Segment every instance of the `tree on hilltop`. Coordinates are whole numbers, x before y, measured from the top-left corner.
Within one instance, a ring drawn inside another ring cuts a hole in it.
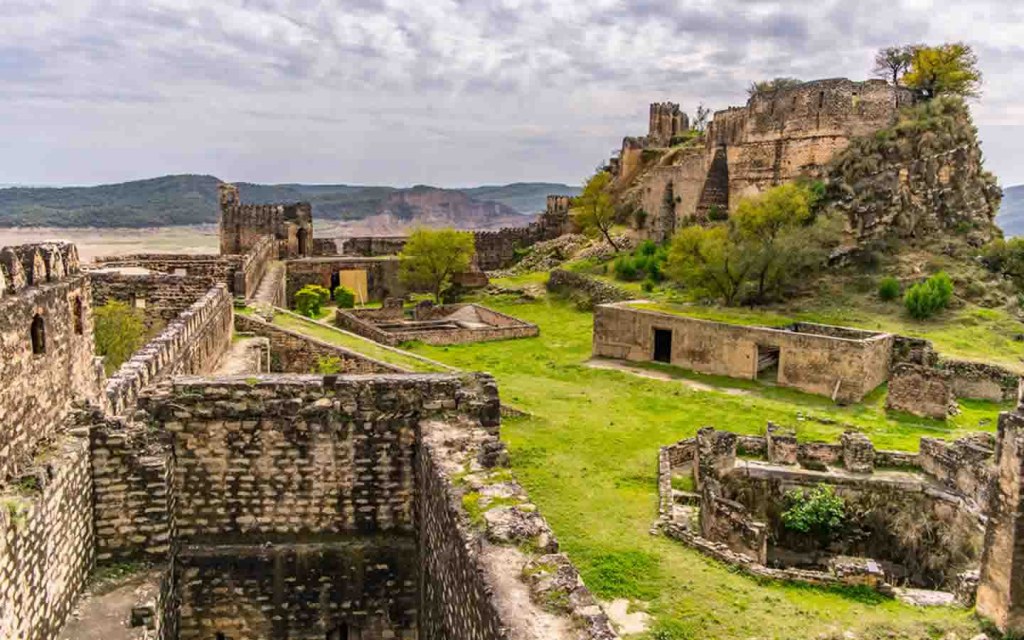
[[[574,220],[584,232],[590,235],[601,235],[617,253],[619,248],[611,237],[611,230],[615,222],[615,211],[611,195],[608,190],[613,176],[608,171],[600,171],[587,181],[581,195],[573,199],[573,207],[571,211]]]
[[[752,82],[748,89],[748,95],[751,97],[762,94],[771,93],[782,90],[791,89],[803,84],[802,80],[792,77],[777,77],[769,80],[759,81]]]
[[[920,45],[905,45],[881,48],[875,55],[873,72],[878,77],[890,81],[892,85],[899,86],[902,76],[909,70],[915,51]]]
[[[949,43],[934,47],[924,46],[915,47],[908,72],[903,76],[904,85],[915,90],[928,99],[943,95],[952,95],[962,97],[977,97],[980,93],[982,74],[978,67],[978,58],[970,45],[963,43]]]
[[[432,293],[436,303],[441,304],[441,292],[450,285],[452,276],[469,270],[475,250],[475,241],[472,233],[450,229],[440,229],[436,230],[421,228],[413,231],[399,255],[400,261],[399,279],[412,290]]]

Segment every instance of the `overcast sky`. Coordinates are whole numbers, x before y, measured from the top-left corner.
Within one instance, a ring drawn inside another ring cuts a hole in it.
[[[1006,186],[1024,182],[1024,165],[1017,150],[1024,146],[1024,2],[1013,0],[789,0],[781,3],[752,0],[502,0],[134,0],[95,2],[80,0],[0,0],[0,183],[85,184],[121,181],[170,173],[209,173],[228,180],[458,186],[530,180],[578,183],[628,135],[645,133],[648,102],[677,101],[690,113],[700,101],[715,109],[743,103],[749,81],[775,76],[867,78],[875,49],[895,43],[964,40],[975,46],[985,75],[984,96],[973,105],[990,167]]]

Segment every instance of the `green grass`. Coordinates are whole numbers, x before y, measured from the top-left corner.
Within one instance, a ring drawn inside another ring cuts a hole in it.
[[[388,349],[370,340],[303,318],[278,312],[274,317],[273,324],[288,329],[349,349],[383,362],[396,365],[415,372],[445,372],[446,369],[409,355],[404,354],[400,350]]]
[[[464,369],[488,371],[497,377],[503,400],[532,413],[534,417],[505,420],[501,432],[510,449],[513,470],[554,528],[562,546],[578,566],[587,584],[601,599],[623,597],[644,601],[655,620],[651,631],[665,631],[658,637],[735,639],[840,637],[847,629],[860,638],[940,638],[950,631],[969,638],[979,629],[969,612],[952,609],[917,609],[861,591],[835,591],[765,582],[744,576],[674,541],[648,533],[657,515],[656,465],[658,447],[692,435],[705,424],[749,435],[763,433],[767,419],[795,428],[800,439],[836,439],[848,423],[867,432],[880,448],[916,450],[920,435],[952,437],[971,430],[994,428],[999,406],[983,403],[964,403],[964,412],[947,423],[885,414],[883,388],[870,396],[864,405],[837,407],[825,398],[735,380],[702,378],[715,386],[730,384],[744,388],[746,395],[694,390],[679,380],[653,380],[625,372],[596,369],[583,365],[590,356],[592,316],[554,298],[520,304],[503,295],[482,300],[490,306],[541,326],[540,338],[440,347],[416,345],[415,352]],[[514,283],[544,281],[519,276]],[[688,377],[682,370],[668,371],[671,376]]]

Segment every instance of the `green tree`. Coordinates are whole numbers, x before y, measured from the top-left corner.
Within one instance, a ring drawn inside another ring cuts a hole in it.
[[[112,300],[94,310],[94,339],[98,354],[105,357],[104,366],[107,376],[111,375],[145,343],[145,326],[141,312],[120,301]]]
[[[600,171],[587,181],[581,195],[573,199],[572,215],[577,225],[586,233],[593,236],[602,235],[617,253],[619,248],[612,238],[610,232],[615,222],[615,212],[609,188],[613,176],[606,171]]]
[[[355,293],[346,287],[340,285],[335,288],[333,295],[334,301],[339,308],[353,308],[355,304]]]
[[[330,292],[326,288],[319,285],[311,284],[303,287],[294,294],[294,305],[297,312],[302,315],[312,318],[316,318],[321,314],[322,308],[330,299]]]
[[[901,288],[899,282],[895,277],[887,276],[880,281],[878,291],[879,298],[884,301],[891,301],[896,299],[899,297]]]
[[[414,290],[432,293],[436,303],[441,304],[441,292],[450,285],[453,275],[469,270],[475,250],[475,242],[472,233],[446,229],[435,230],[425,229],[417,229],[410,236],[400,254],[400,280]]]
[[[810,490],[796,489],[786,494],[787,507],[781,514],[783,526],[792,531],[815,534],[827,540],[842,527],[846,519],[846,505],[844,499],[836,493],[831,486],[820,484]]]
[[[904,304],[909,314],[912,318],[920,320],[929,318],[939,311],[947,307],[952,300],[953,284],[949,276],[944,272],[939,272],[923,282],[916,284],[909,288],[904,296]]]
[[[982,78],[982,74],[978,67],[978,59],[971,46],[964,43],[950,43],[934,47],[922,46],[914,48],[909,70],[903,77],[904,84],[909,88],[916,90],[929,99],[942,95],[953,95],[963,97],[975,97],[979,95]]]
[[[876,53],[873,71],[876,76],[891,82],[894,86],[898,86],[903,75],[910,67],[917,45],[906,45],[904,46],[895,46],[882,48]]]
[[[771,93],[781,90],[791,89],[804,83],[801,80],[793,77],[777,77],[769,80],[759,81],[752,82],[748,89],[748,95],[752,97],[760,94]]]
[[[733,238],[727,225],[717,225],[711,227],[691,226],[681,229],[673,238],[669,251],[666,269],[673,278],[698,292],[706,292],[720,298],[727,306],[735,302],[754,264],[745,248]]]
[[[740,242],[747,242],[754,253],[753,275],[756,282],[757,300],[764,300],[769,287],[777,285],[788,272],[784,265],[795,257],[792,252],[800,249],[801,243],[788,241],[786,232],[795,228],[807,226],[813,219],[812,207],[817,199],[809,187],[796,183],[788,183],[773,188],[759,195],[742,199],[730,219],[737,230]]]
[[[981,262],[987,269],[1010,279],[1019,290],[1024,290],[1024,238],[1015,237],[1007,240],[1001,238],[994,240],[982,248]]]

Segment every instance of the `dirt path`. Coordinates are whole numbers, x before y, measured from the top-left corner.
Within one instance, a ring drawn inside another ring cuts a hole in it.
[[[232,342],[230,349],[224,356],[214,375],[222,376],[248,374],[256,374],[266,370],[266,362],[260,367],[260,359],[264,349],[260,346],[267,342],[267,338],[255,337],[236,337]]]
[[[596,358],[585,362],[586,366],[599,369],[615,370],[650,379],[679,383],[689,388],[700,391],[712,391],[730,395],[745,396],[752,395],[750,391],[733,388],[716,386],[701,382],[684,378],[678,378],[663,372],[635,367],[624,361]]]

